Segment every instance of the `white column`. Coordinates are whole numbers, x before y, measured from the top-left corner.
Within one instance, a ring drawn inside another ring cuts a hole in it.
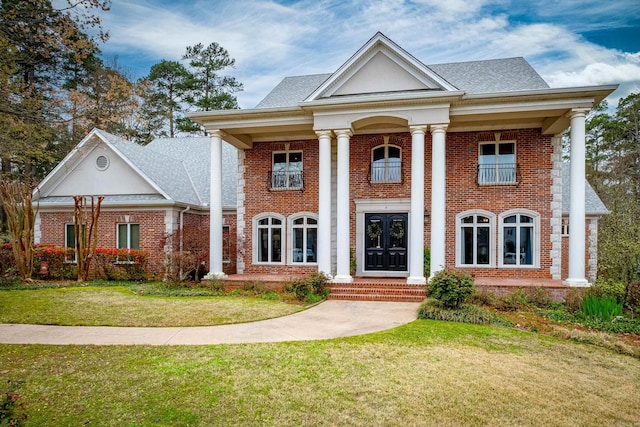
[[[446,147],[445,138],[447,125],[443,124],[431,125],[432,143],[432,177],[431,200],[430,228],[431,234],[430,249],[431,253],[430,276],[431,278],[439,271],[445,267],[446,209],[445,195],[446,191]]]
[[[571,121],[571,145],[570,156],[571,160],[570,169],[570,201],[569,230],[569,271],[566,283],[571,286],[589,286],[585,273],[585,235],[586,231],[585,202],[585,119],[588,109],[575,109],[570,113]]]
[[[222,134],[219,130],[215,130],[208,133],[211,137],[211,154],[210,177],[210,243],[209,272],[204,279],[219,279],[227,277],[222,268],[222,168]]]
[[[319,141],[318,201],[318,245],[317,250],[318,272],[324,273],[330,276],[331,272],[331,131],[321,131],[317,133]]]
[[[409,243],[409,276],[406,283],[413,284],[426,284],[426,279],[424,276],[424,259],[423,255],[424,247],[424,166],[425,140],[426,126],[412,126],[410,129],[412,135],[411,162],[411,197],[409,227],[410,232]]]
[[[333,282],[340,283],[351,283],[353,279],[350,274],[350,221],[349,178],[349,146],[351,131],[346,128],[341,130],[336,130],[338,151],[337,166],[337,195],[336,199],[337,207],[337,220],[336,224],[337,244],[337,270]]]

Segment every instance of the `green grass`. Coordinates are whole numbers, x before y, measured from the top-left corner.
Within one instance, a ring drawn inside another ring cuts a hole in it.
[[[302,310],[301,306],[266,299],[223,296],[195,296],[183,297],[138,295],[131,290],[138,290],[137,286],[144,290],[139,293],[151,293],[149,285],[101,287],[90,286],[78,287],[45,288],[34,290],[8,290],[0,291],[0,323],[51,324],[57,325],[154,326],[190,326],[213,325],[247,322],[286,315]],[[161,293],[162,289],[155,286],[155,293]]]
[[[19,411],[27,415],[26,425],[68,426],[75,425],[123,426],[312,425],[432,425],[437,426],[470,425],[632,425],[640,419],[640,361],[592,346],[504,328],[423,320],[393,330],[353,338],[295,343],[168,347],[0,345],[0,378],[22,384],[17,390],[22,406]]]

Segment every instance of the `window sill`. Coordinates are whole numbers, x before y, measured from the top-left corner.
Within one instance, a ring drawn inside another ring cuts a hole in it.
[[[275,192],[282,191],[299,191],[303,189],[303,187],[299,186],[301,187],[272,187],[271,186],[270,191],[277,191]]]
[[[497,186],[517,186],[519,182],[515,181],[511,181],[507,182],[479,182],[478,185],[482,187]]]

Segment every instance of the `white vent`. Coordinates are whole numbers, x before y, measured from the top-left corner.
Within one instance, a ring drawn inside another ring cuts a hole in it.
[[[96,161],[96,165],[97,169],[101,170],[105,170],[108,168],[109,164],[109,160],[106,156],[102,155],[101,155],[97,157]]]

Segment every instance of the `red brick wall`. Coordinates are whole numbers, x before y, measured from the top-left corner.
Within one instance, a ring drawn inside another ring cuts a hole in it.
[[[252,263],[253,255],[251,242],[253,230],[252,220],[256,215],[266,212],[273,212],[286,216],[301,212],[318,212],[318,174],[319,148],[317,140],[289,141],[289,151],[303,151],[303,168],[304,190],[270,190],[269,173],[272,167],[272,152],[277,151],[285,151],[285,143],[258,143],[254,145],[254,149],[246,150],[245,155],[245,238],[244,253],[245,273],[254,273],[267,274],[271,273],[300,275],[317,271],[316,266],[270,265],[256,265]],[[285,247],[284,257],[286,257],[288,247]],[[288,232],[284,229],[283,236]]]
[[[165,255],[164,251],[166,226],[165,225],[165,210],[150,210],[140,211],[132,210],[112,211],[102,210],[98,222],[98,246],[112,248],[117,246],[116,233],[117,224],[126,222],[125,215],[129,216],[129,223],[140,223],[140,249],[149,252],[149,272],[158,279],[163,277]],[[61,246],[65,245],[65,231],[64,224],[73,224],[73,212],[40,212],[41,222],[41,243]],[[236,250],[236,214],[225,214],[224,218],[225,224],[230,224],[231,248],[231,262],[222,264],[226,274],[235,274]],[[184,213],[184,223],[198,227],[206,238],[206,244],[208,247],[209,237],[209,217],[208,213],[202,214]],[[178,228],[179,215],[176,210],[174,227]]]
[[[450,132],[446,134],[447,154],[446,190],[447,194],[446,224],[448,232],[446,236],[446,262],[449,267],[455,267],[456,227],[455,220],[458,213],[471,209],[482,209],[498,214],[508,210],[521,208],[533,210],[540,215],[539,268],[500,269],[496,267],[467,269],[471,274],[493,277],[509,277],[550,278],[551,260],[549,256],[551,248],[550,235],[551,205],[551,156],[553,149],[550,136],[541,135],[539,128],[508,131],[500,131],[503,141],[515,139],[517,160],[519,167],[519,185],[499,186],[477,186],[478,141],[493,140],[494,132]],[[315,268],[280,265],[259,266],[252,264],[252,220],[256,215],[266,212],[273,212],[286,216],[303,211],[317,212],[317,178],[318,144],[316,140],[290,142],[289,151],[302,149],[305,181],[305,191],[270,191],[268,178],[272,165],[272,152],[285,150],[284,143],[259,143],[245,153],[246,205],[245,261],[247,273],[302,273]],[[355,199],[410,198],[411,174],[411,136],[409,132],[389,135],[389,143],[402,147],[402,182],[391,184],[369,183],[371,150],[384,142],[382,135],[354,135],[350,141],[350,199],[351,217],[350,246],[355,249]],[[425,207],[430,210],[431,196],[431,136],[428,132],[425,136]],[[425,227],[425,242],[429,242],[429,223]]]

